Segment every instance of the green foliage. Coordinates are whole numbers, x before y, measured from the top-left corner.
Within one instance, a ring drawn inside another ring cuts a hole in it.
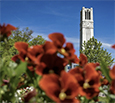
[[[100,64],[101,70],[103,74],[110,83],[112,81],[109,75],[109,68],[108,68],[106,63],[102,60],[101,61],[101,66]]]
[[[102,46],[101,48],[102,44],[100,41],[98,43],[97,38],[96,40],[93,36],[92,38],[89,38],[91,39],[86,42],[88,43],[84,42],[82,46],[82,50],[80,50],[80,53],[82,53],[86,55],[88,59],[88,62],[99,62],[100,63],[102,59],[108,66],[111,66],[113,63],[114,59],[112,59],[111,54],[112,53],[108,53],[106,49],[104,50]]]
[[[28,41],[29,45],[30,46],[31,46],[39,44],[40,45],[44,43],[46,41],[42,38],[43,37],[39,35],[35,38],[33,38],[29,43]]]
[[[28,27],[22,30],[18,30],[20,29],[18,27],[17,30],[12,32],[12,35],[9,36],[8,40],[7,40],[4,42],[1,41],[0,44],[0,58],[1,60],[4,56],[5,57],[4,60],[5,58],[8,65],[11,60],[11,56],[12,57],[18,53],[18,52],[14,47],[14,43],[20,41],[26,42],[30,45],[29,46],[40,44],[42,44],[46,41],[41,37],[43,36],[39,36],[38,34],[38,36],[34,38],[32,35],[33,31],[31,29],[30,31]]]
[[[15,95],[14,97],[17,88],[16,88],[19,82],[19,75],[20,77],[22,73],[25,72],[25,71],[27,67],[27,63],[26,62],[22,62],[18,65],[17,65],[14,63],[13,63],[11,68],[11,65],[7,66],[6,63],[5,59],[2,59],[0,66],[0,72],[1,76],[0,85],[2,85],[0,88],[0,92],[1,96],[0,94],[0,100],[9,101],[7,102],[14,101],[15,101],[16,97],[15,99]],[[4,85],[3,79],[5,79],[9,81],[9,80],[11,81],[6,84],[8,85]]]

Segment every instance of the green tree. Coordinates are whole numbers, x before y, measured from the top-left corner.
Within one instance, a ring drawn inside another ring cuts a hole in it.
[[[111,53],[108,53],[107,50],[102,47],[101,48],[102,44],[100,41],[98,43],[97,38],[96,40],[93,36],[92,39],[91,37],[89,41],[88,39],[88,41],[83,43],[82,48],[80,51],[80,53],[82,53],[86,55],[88,59],[88,62],[97,62],[101,63],[102,58],[104,62],[105,61],[109,67],[110,66],[113,64],[114,58],[112,59]]]
[[[34,38],[30,41],[29,42],[29,46],[35,45],[40,44],[38,45],[44,44],[45,41],[43,37],[42,39],[42,36],[38,35],[38,36]]]
[[[33,37],[32,35],[33,31],[31,30],[27,27],[27,28],[22,29],[24,30],[20,30],[18,27],[17,30],[12,32],[12,35],[9,36],[7,41],[5,42],[1,41],[0,44],[0,59],[3,58],[4,58],[9,62],[11,60],[11,56],[12,57],[18,53],[18,52],[14,47],[14,43],[20,41],[26,42],[30,45],[29,46],[40,44],[42,44],[46,41],[42,38],[43,37],[38,35],[37,37]]]

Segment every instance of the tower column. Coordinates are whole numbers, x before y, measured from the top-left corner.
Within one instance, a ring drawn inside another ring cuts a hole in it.
[[[80,49],[82,49],[82,45],[84,42],[85,41],[86,42],[91,38],[94,36],[93,22],[93,8],[88,8],[82,7],[81,13],[80,17],[81,15],[80,19],[81,17],[80,24]]]

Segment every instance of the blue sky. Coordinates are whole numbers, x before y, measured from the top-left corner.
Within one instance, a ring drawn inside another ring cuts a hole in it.
[[[32,30],[34,31],[33,36],[41,35],[43,38],[47,39],[48,34],[55,32],[59,32],[63,33],[67,41],[73,43],[76,50],[76,53],[79,57],[79,50],[80,30],[80,25],[79,27],[80,21],[80,10],[81,10],[83,6],[88,8],[92,7],[93,8],[94,26],[94,36],[97,40],[102,42],[103,43],[103,47],[110,53],[112,53],[112,57],[115,58],[115,50],[113,50],[110,46],[114,44],[115,44],[115,30],[114,32],[115,26],[115,18],[114,20],[115,14],[115,4],[114,0],[108,0],[102,1],[104,0],[99,1],[99,0],[96,1],[92,0],[93,1],[85,0],[87,1],[80,0],[82,1],[74,0],[1,0],[0,3],[0,23],[4,23],[8,24],[9,23],[17,27],[23,28],[28,27]]]

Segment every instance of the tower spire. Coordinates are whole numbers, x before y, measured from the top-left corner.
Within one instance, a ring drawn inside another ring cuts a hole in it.
[[[85,42],[83,41],[87,42],[88,40],[94,36],[94,31],[93,22],[94,24],[93,17],[93,8],[88,8],[82,7],[82,10],[80,12],[80,49],[82,49],[82,44]]]

